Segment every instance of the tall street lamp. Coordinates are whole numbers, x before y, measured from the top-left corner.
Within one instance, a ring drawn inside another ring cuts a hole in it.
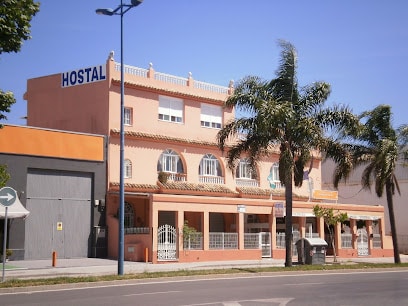
[[[120,24],[121,24],[120,39],[120,56],[121,66],[120,70],[121,76],[121,87],[120,92],[121,96],[120,101],[120,113],[121,111],[120,120],[120,171],[119,194],[119,233],[118,256],[118,275],[124,275],[124,262],[124,72],[123,49],[123,18],[124,14],[132,8],[137,6],[143,2],[143,0],[131,0],[131,4],[123,4],[123,0],[121,0],[120,5],[115,9],[103,8],[105,9],[97,9],[96,12],[97,14],[110,16],[115,15],[120,15],[121,19]]]

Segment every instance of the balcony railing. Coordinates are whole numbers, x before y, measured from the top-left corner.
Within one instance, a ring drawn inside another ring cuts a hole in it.
[[[156,80],[167,83],[183,86],[192,86],[195,88],[211,92],[223,94],[229,94],[231,89],[233,88],[233,81],[229,87],[222,86],[195,80],[193,80],[190,73],[189,78],[186,78],[172,75],[159,72],[152,70],[152,65],[150,69],[144,69],[142,68],[124,65],[124,70],[125,74],[128,74],[146,78],[152,77]],[[121,64],[115,62],[115,70],[120,71]],[[190,85],[190,80],[192,81],[192,85]],[[151,72],[154,71],[154,73]],[[148,74],[151,73],[151,75]]]
[[[236,180],[236,184],[237,186],[250,187],[259,187],[259,181],[255,180],[255,179],[237,178]]]
[[[218,184],[224,184],[224,178],[219,176],[206,176],[200,175],[199,178],[199,182],[201,183]]]
[[[185,182],[186,180],[186,174],[182,173],[167,173],[168,175],[168,180],[180,182]]]

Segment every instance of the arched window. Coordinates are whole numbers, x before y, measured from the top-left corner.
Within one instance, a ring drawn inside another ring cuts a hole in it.
[[[270,169],[270,173],[268,177],[269,178],[267,178],[271,188],[275,189],[276,188],[281,188],[281,183],[279,177],[279,163],[274,163]]]
[[[183,165],[182,161],[180,157],[176,152],[171,149],[166,149],[166,150],[162,152],[158,161],[157,166],[157,171],[161,172],[176,173],[184,173]]]
[[[125,159],[124,164],[124,177],[127,178],[131,178],[132,176],[132,163],[129,159]]]
[[[256,172],[253,168],[252,170],[249,160],[246,158],[242,159],[241,159],[237,168],[236,173],[236,177],[240,179],[256,179],[257,177]]]
[[[222,176],[222,173],[220,164],[217,158],[212,154],[206,154],[202,159],[199,166],[199,175],[206,176]]]

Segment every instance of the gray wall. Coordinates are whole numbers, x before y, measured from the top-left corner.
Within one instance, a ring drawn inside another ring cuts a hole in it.
[[[7,184],[16,190],[22,204],[27,206],[27,177],[29,171],[42,170],[50,170],[55,171],[84,173],[84,175],[91,178],[91,185],[90,214],[91,218],[90,225],[89,234],[92,235],[94,226],[105,226],[104,202],[107,188],[106,183],[106,157],[104,162],[98,162],[71,160],[63,159],[39,157],[19,155],[3,154],[0,153],[0,164],[6,164],[8,172],[11,177]],[[8,248],[13,249],[13,256],[10,258],[15,260],[24,259],[25,238],[25,225],[26,221],[21,219],[15,219],[10,221],[8,243]],[[91,256],[94,241],[90,239],[87,252],[88,256]],[[95,200],[102,200],[102,205],[97,206],[93,205]],[[38,228],[40,231],[43,224],[38,224]]]

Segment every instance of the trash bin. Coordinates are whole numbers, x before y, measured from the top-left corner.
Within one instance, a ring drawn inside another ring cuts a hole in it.
[[[327,246],[328,246],[327,242],[323,239],[319,238],[300,238],[296,243],[297,250],[298,254],[298,259],[299,263],[306,264],[325,264],[326,250]]]

